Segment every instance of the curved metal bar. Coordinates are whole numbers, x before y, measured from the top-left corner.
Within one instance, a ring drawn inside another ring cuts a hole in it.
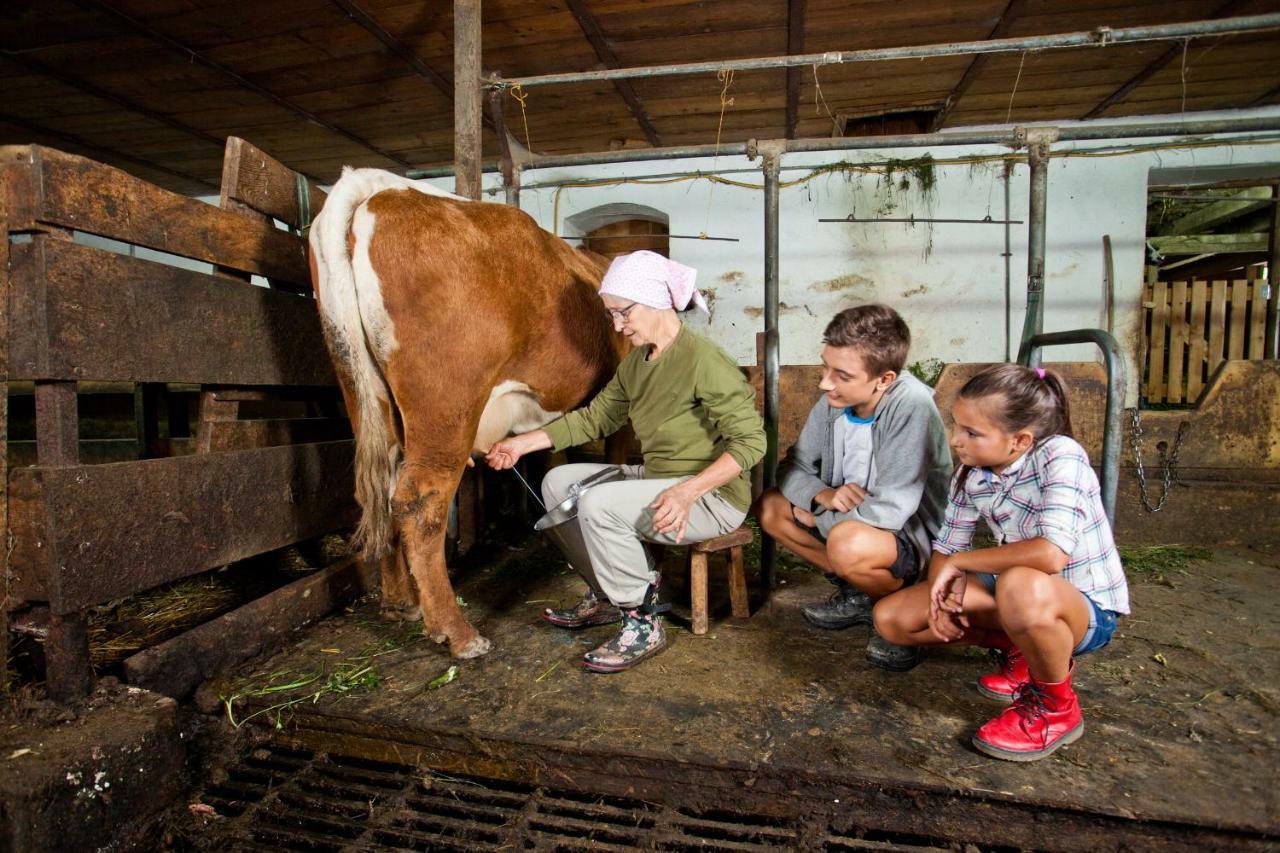
[[[1044,347],[1088,343],[1095,343],[1102,351],[1107,374],[1107,395],[1104,422],[1102,473],[1102,497],[1108,519],[1114,527],[1119,474],[1119,460],[1122,447],[1121,416],[1127,386],[1126,369],[1119,345],[1112,335],[1100,329],[1081,329],[1068,331],[1037,334],[1023,341],[1018,352],[1018,363],[1030,365],[1033,359],[1038,360],[1039,350]]]

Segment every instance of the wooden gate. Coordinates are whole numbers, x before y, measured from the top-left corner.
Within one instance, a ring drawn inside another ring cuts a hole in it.
[[[1155,268],[1149,268],[1143,303],[1144,313],[1142,325],[1143,401],[1149,403],[1193,404],[1223,360],[1261,360],[1264,356],[1266,306],[1265,281],[1254,266],[1243,279],[1225,280],[1157,281]]]

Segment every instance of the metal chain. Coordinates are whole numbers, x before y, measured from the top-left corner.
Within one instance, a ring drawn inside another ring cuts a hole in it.
[[[1156,505],[1152,506],[1148,496],[1146,476],[1143,459],[1143,445],[1142,440],[1144,432],[1141,425],[1139,408],[1134,407],[1129,410],[1131,415],[1131,444],[1133,448],[1136,472],[1139,488],[1139,498],[1144,509],[1150,513],[1160,512],[1166,505],[1172,483],[1181,481],[1177,473],[1180,451],[1186,434],[1189,428],[1189,422],[1184,420],[1180,423],[1176,433],[1172,450],[1168,453],[1165,443],[1161,442],[1157,447],[1162,480],[1162,492]]]

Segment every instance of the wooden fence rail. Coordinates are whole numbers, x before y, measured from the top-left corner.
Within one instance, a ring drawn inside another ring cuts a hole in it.
[[[1143,299],[1142,346],[1144,378],[1142,386],[1144,401],[1150,403],[1194,403],[1207,385],[1212,374],[1224,360],[1261,360],[1264,356],[1266,304],[1265,282],[1252,267],[1245,279],[1231,280],[1157,281],[1155,268],[1149,268]]]

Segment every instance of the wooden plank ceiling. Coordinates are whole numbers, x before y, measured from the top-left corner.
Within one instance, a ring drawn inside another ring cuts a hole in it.
[[[6,96],[0,106],[0,143],[39,142],[112,163],[180,192],[208,192],[219,182],[223,139],[240,135],[302,172],[330,182],[344,163],[399,169],[448,163],[452,158],[452,2],[440,0],[9,0],[0,23],[0,68]],[[721,83],[712,75],[532,88],[523,109],[510,95],[503,97],[506,125],[539,153],[595,151],[624,146],[679,145],[789,136],[806,137],[907,128],[937,129],[977,124],[1240,108],[1280,102],[1280,33],[1101,48],[740,72],[733,77],[721,119]],[[827,0],[483,0],[484,66],[507,76],[1020,36],[1173,22],[1274,11],[1274,0]],[[496,154],[496,137],[486,131],[486,154]]]

